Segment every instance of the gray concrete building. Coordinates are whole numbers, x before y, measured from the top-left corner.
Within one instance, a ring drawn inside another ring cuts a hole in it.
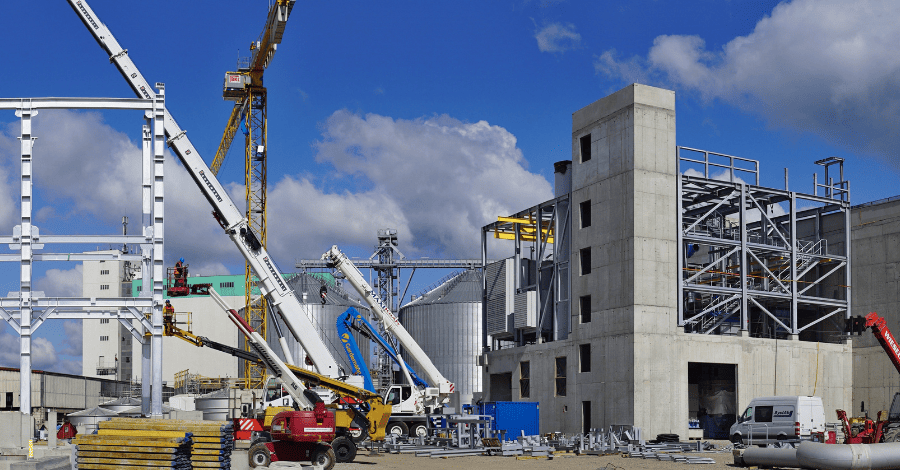
[[[853,315],[863,316],[874,311],[887,320],[887,326],[895,336],[900,334],[900,258],[900,198],[896,197],[853,207],[852,222],[853,258]],[[859,336],[853,336],[853,387],[852,410],[846,410],[856,416],[860,409],[869,410],[869,416],[874,417],[878,411],[889,409],[894,394],[900,391],[900,376],[882,347],[871,332],[867,331]]]
[[[747,182],[733,177],[738,170],[732,157],[725,182],[711,176],[708,162],[695,177],[679,164],[687,162],[676,142],[675,93],[635,83],[573,113],[571,191],[483,230],[483,241],[490,237],[512,239],[518,256],[485,269],[485,314],[484,395],[486,400],[540,401],[541,432],[581,432],[587,428],[623,424],[638,426],[649,439],[663,432],[688,436],[689,420],[706,416],[732,420],[755,396],[815,394],[823,398],[826,409],[847,408],[851,402],[851,345],[839,332],[849,308],[848,229],[830,236],[822,227],[823,214],[848,218],[849,201],[758,187],[758,179]],[[539,245],[530,261],[520,245],[530,239]],[[799,196],[808,198],[813,209],[797,209]],[[755,221],[747,209],[758,208]],[[553,228],[552,237],[537,237]],[[776,205],[787,213],[776,216]],[[832,293],[830,286],[846,286]]]

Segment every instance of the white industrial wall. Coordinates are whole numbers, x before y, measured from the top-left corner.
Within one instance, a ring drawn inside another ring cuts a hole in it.
[[[208,377],[229,377],[234,378],[238,377],[238,359],[226,353],[204,347],[200,348],[176,337],[163,337],[163,380],[172,386],[176,373],[185,370]],[[233,347],[238,347],[238,331],[225,312],[209,296],[169,298],[176,312],[176,316],[180,322],[185,312],[191,312],[192,326],[193,333]],[[223,299],[235,309],[244,302],[244,296],[224,296]],[[136,359],[133,370],[135,380],[141,380],[141,361]],[[141,344],[134,342],[134,358],[141,358]],[[186,329],[186,325],[178,324],[179,328]]]
[[[98,377],[114,379],[115,376],[101,376],[97,374],[97,368],[102,356],[104,363],[114,364],[116,358],[124,359],[121,354],[122,348],[122,343],[128,343],[122,337],[119,324],[116,320],[110,320],[104,324],[99,320],[83,320],[82,327],[82,342],[83,346],[82,363],[82,375],[90,377]],[[114,261],[83,261],[83,283],[82,296],[87,297],[98,298],[119,296],[124,262]],[[99,251],[99,253],[117,253],[117,250]],[[100,340],[106,338],[105,342]]]

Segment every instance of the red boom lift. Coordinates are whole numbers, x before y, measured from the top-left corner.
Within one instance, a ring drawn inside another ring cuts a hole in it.
[[[838,418],[842,423],[845,437],[845,443],[850,444],[864,443],[866,444],[884,442],[900,442],[900,393],[896,393],[893,399],[888,415],[882,420],[883,411],[879,411],[875,421],[866,418],[861,429],[854,434],[853,429],[844,410],[836,410]],[[886,325],[886,320],[873,311],[864,317],[864,323],[855,328],[847,328],[861,334],[862,330],[871,328],[873,333],[887,354],[896,369],[900,372],[900,346],[895,338]]]

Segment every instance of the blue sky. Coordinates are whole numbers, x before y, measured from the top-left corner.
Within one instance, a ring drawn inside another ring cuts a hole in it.
[[[601,2],[553,0],[514,0],[479,2],[297,2],[265,81],[269,91],[269,245],[283,270],[292,271],[295,259],[317,257],[334,243],[357,256],[370,255],[378,228],[398,228],[402,250],[408,257],[477,257],[479,228],[497,216],[519,210],[551,197],[552,162],[571,158],[571,113],[634,81],[676,90],[677,144],[761,160],[762,184],[782,188],[785,166],[790,172],[790,189],[811,193],[815,159],[843,156],[854,204],[897,195],[900,96],[898,3],[892,2],[792,1]],[[269,4],[262,1],[175,2],[91,0],[91,4],[150,82],[165,82],[169,109],[209,163],[219,142],[232,103],[221,99],[222,79],[261,31]],[[36,222],[44,233],[118,233],[121,215],[140,220],[136,160],[141,119],[126,113],[44,113],[36,120]],[[0,52],[6,71],[2,97],[83,96],[131,97],[131,91],[65,1],[15,2],[5,5],[0,27],[7,44]],[[166,258],[185,256],[198,273],[217,274],[242,272],[241,258],[208,215],[209,209],[175,161],[169,159]],[[11,113],[0,116],[0,231],[9,232],[17,216],[18,121]],[[38,332],[51,340],[42,368],[74,368],[76,345],[65,343],[74,326],[46,325]],[[38,267],[38,286],[53,295],[78,295],[81,280],[77,265]],[[243,200],[243,159],[233,154],[219,174],[237,201]],[[15,365],[17,347],[8,329],[0,331],[0,365]],[[16,290],[17,266],[11,265],[0,276],[0,290]],[[438,279],[418,274],[411,291]]]

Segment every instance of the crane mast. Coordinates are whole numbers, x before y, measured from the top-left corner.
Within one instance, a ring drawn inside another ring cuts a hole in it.
[[[212,173],[217,174],[238,130],[244,132],[245,182],[246,216],[249,226],[257,235],[263,247],[267,245],[267,91],[263,84],[263,75],[282,38],[284,30],[295,0],[278,0],[270,6],[265,27],[257,40],[250,45],[253,53],[248,63],[234,72],[227,72],[224,85],[223,98],[235,102],[213,162],[210,166]],[[253,287],[255,283],[252,266],[245,262],[245,303],[244,318],[265,338],[268,330],[268,308],[266,298],[253,299]],[[265,369],[252,362],[244,361],[244,374],[250,381],[251,388],[258,388],[265,380]]]
[[[291,289],[248,221],[234,203],[225,189],[203,160],[185,132],[179,126],[167,108],[164,117],[164,128],[169,145],[213,208],[213,214],[240,252],[257,277],[256,285],[269,303],[284,320],[294,337],[299,341],[320,374],[333,378],[341,375],[336,361],[304,312],[302,305]],[[157,94],[131,60],[126,50],[121,47],[106,25],[102,23],[85,0],[67,0],[71,6],[139,98],[152,99]]]
[[[421,366],[428,382],[434,387],[425,388],[425,398],[430,401],[430,406],[436,406],[445,401],[454,390],[454,384],[443,376],[428,356],[417,343],[367,282],[359,270],[337,246],[333,247],[321,257],[339,270],[378,316],[386,331],[394,334],[400,344],[407,352],[413,360]]]

